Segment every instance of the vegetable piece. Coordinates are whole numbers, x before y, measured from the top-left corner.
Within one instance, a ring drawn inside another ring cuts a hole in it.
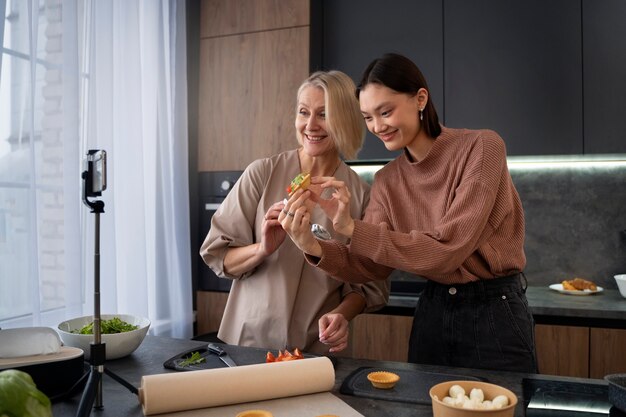
[[[278,355],[274,356],[269,350],[266,354],[266,363],[277,362],[296,360],[300,359],[304,359],[304,356],[301,351],[297,348],[295,348],[292,354],[287,348],[283,351],[278,349]]]
[[[101,320],[100,326],[102,334],[108,334],[121,333],[135,330],[140,327],[137,325],[132,325],[124,321],[117,317],[113,317],[112,319],[106,320]],[[93,334],[93,321],[88,324],[77,330],[73,330],[72,333],[87,334]]]
[[[293,354],[296,358],[301,359],[305,358],[304,357],[304,356],[300,350],[296,347]]]
[[[195,365],[206,362],[206,359],[200,355],[199,351],[195,351],[187,358],[179,363],[179,366],[184,367],[188,366]]]
[[[0,371],[0,416],[39,417],[52,417],[51,403],[48,397],[42,392],[38,390],[31,376],[25,372],[13,369]]]

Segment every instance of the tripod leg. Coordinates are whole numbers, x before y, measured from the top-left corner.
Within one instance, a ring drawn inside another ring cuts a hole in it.
[[[106,368],[104,370],[105,373],[125,387],[131,392],[136,395],[138,395],[138,389],[122,378],[116,374]]]
[[[100,385],[102,378],[102,374],[94,368],[92,367],[91,372],[90,370],[89,378],[83,392],[79,405],[77,413],[77,417],[85,417],[89,416],[97,394],[99,390]]]

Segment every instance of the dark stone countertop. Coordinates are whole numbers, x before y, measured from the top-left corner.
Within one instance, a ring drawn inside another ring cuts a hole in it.
[[[363,360],[344,358],[336,358],[335,374],[336,380],[332,393],[365,416],[387,417],[432,416],[432,409],[430,405],[421,405],[392,401],[371,399],[341,394],[339,390],[342,382],[353,371],[364,366],[388,369],[425,371],[485,378],[488,382],[503,386],[511,390],[518,396],[519,402],[516,408],[515,417],[525,416],[525,405],[528,401],[524,394],[524,379],[582,383],[597,386],[606,386],[607,382],[599,380],[514,373],[418,365],[400,362],[390,362]],[[168,359],[187,350],[206,346],[203,342],[152,336],[147,336],[140,347],[130,356],[105,363],[105,369],[114,373],[136,387],[140,387],[142,375],[147,375],[174,372],[163,367],[163,363]],[[103,408],[99,410],[92,410],[92,414],[101,417],[139,417],[143,415],[137,396],[105,374],[103,378]],[[222,345],[238,365],[244,365],[263,362],[267,350],[226,345]],[[53,413],[55,417],[75,416],[82,395],[80,392],[71,398],[53,405]]]
[[[563,294],[553,290],[548,287],[529,286],[526,293],[529,305],[537,323],[542,324],[556,324],[580,326],[615,328],[626,328],[626,298],[622,297],[617,289],[605,289],[601,292],[591,295],[582,296]],[[377,312],[380,314],[413,315],[419,296],[403,295],[392,295],[388,306]]]

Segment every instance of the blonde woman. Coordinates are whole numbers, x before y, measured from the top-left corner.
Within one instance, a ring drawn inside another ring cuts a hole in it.
[[[283,201],[287,196],[286,187],[301,171],[315,176],[332,176],[345,182],[351,193],[351,215],[361,219],[369,198],[369,186],[343,162],[341,157],[354,158],[362,145],[366,129],[354,93],[355,85],[348,76],[339,71],[315,72],[298,89],[295,124],[299,148],[255,161],[250,164],[213,217],[210,230],[199,252],[206,263],[220,277],[233,280],[218,336],[225,343],[274,349],[296,348],[313,353],[339,352],[348,346],[349,322],[359,313],[380,308],[388,301],[388,281],[363,284],[354,284],[339,282],[306,262],[301,251],[287,236],[277,218],[285,206]],[[312,209],[311,222],[320,224],[330,231],[334,239],[346,240],[333,232],[332,224],[321,210]]]

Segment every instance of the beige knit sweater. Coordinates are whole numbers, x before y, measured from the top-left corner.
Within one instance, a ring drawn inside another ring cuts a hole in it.
[[[395,269],[404,270],[443,284],[455,284],[509,275],[523,270],[526,262],[524,250],[524,216],[522,204],[512,182],[507,166],[505,144],[498,134],[489,130],[464,130],[444,128],[425,159],[413,163],[406,152],[390,162],[377,173],[371,192],[371,198],[362,221],[356,220],[354,232],[349,247],[333,240],[322,242],[323,255],[321,259],[308,257],[309,261],[340,280],[359,282],[384,279]]]

